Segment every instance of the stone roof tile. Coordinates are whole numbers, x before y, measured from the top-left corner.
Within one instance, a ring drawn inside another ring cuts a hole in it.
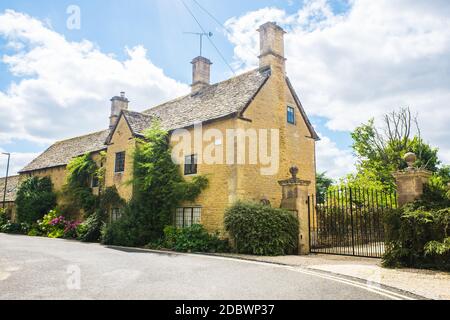
[[[16,197],[19,185],[19,176],[12,176],[8,177],[7,187],[6,198],[6,202],[14,202],[16,199]],[[3,200],[5,184],[5,178],[0,178],[0,204]]]
[[[86,154],[86,153],[100,151],[106,149],[105,141],[109,134],[109,130],[106,130],[57,142],[48,148],[48,149],[20,171],[21,173],[66,165],[74,158]]]

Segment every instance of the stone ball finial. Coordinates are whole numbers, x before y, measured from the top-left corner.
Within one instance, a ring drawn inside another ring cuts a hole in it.
[[[294,166],[292,166],[289,171],[292,176],[292,179],[296,180],[297,178],[298,173],[299,171],[298,167]]]
[[[408,166],[408,169],[412,169],[413,168],[415,163],[417,159],[417,157],[414,153],[410,152],[409,151],[406,155],[405,153],[404,159],[406,162]]]

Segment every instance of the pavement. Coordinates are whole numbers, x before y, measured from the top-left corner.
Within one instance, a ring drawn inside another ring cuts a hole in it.
[[[284,265],[225,257],[189,254],[181,254],[115,247],[106,247],[96,244],[89,244],[72,241],[0,234],[0,300],[20,300],[24,299],[39,300],[118,300],[268,300],[412,300],[420,297],[398,290],[344,276],[338,276],[320,270],[316,271],[297,265]]]
[[[329,255],[290,256],[272,257],[259,257],[247,255],[231,254],[220,254],[223,256],[240,259],[284,265],[288,266],[305,268],[309,270],[329,272],[333,274],[345,276],[364,281],[368,283],[379,284],[412,293],[428,299],[439,300],[450,300],[450,273],[418,269],[386,269],[381,266],[381,259],[362,258],[345,256]]]

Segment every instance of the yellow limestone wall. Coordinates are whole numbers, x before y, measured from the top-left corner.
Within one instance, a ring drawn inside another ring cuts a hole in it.
[[[133,138],[132,133],[125,119],[121,117],[115,131],[110,144],[107,149],[106,164],[105,183],[106,187],[116,186],[119,194],[122,198],[128,201],[132,198],[132,187],[130,183],[132,179],[133,169],[133,152],[137,141]],[[116,153],[126,151],[125,169],[124,173],[115,173],[115,163]]]
[[[250,122],[239,121],[240,126],[244,128],[280,129],[280,164],[278,172],[273,176],[263,176],[260,172],[261,166],[238,166],[238,198],[259,201],[266,199],[270,201],[273,207],[280,207],[282,195],[278,181],[290,178],[289,169],[294,165],[299,168],[299,179],[311,181],[311,190],[315,190],[315,143],[289,89],[281,69],[274,68],[273,74],[244,114],[244,117],[253,120]],[[287,123],[287,105],[295,108],[296,125]]]
[[[228,165],[224,162],[219,164],[210,164],[204,163],[198,165],[198,171],[197,175],[206,175],[210,183],[208,189],[204,190],[195,203],[186,203],[183,205],[187,207],[194,206],[198,206],[202,207],[201,225],[202,223],[208,231],[213,232],[219,231],[221,233],[224,229],[224,223],[223,221],[225,209],[231,204],[235,202],[237,198],[236,189],[238,177],[235,165]],[[207,147],[215,145],[216,140],[221,140],[221,145],[217,146],[223,149],[223,159],[226,159],[226,130],[236,128],[237,119],[228,119],[215,122],[209,124],[203,125],[203,132],[207,132],[211,129],[218,130],[223,138],[222,140],[212,136],[210,141],[203,141],[203,151],[216,156],[215,152],[208,152]],[[180,155],[179,160],[182,164],[180,170],[184,171],[184,156],[195,153],[194,148],[190,154]],[[188,130],[192,137],[194,137],[194,128]],[[194,176],[184,176],[188,180]]]

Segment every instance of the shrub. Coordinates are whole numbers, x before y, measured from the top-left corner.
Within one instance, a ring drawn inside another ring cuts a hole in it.
[[[52,210],[46,215],[45,215],[41,221],[38,221],[37,227],[31,230],[31,235],[40,235],[45,236],[51,238],[60,238],[73,239],[77,237],[77,230],[80,222],[73,221],[69,221],[56,210]]]
[[[229,252],[228,241],[226,240],[221,240],[217,234],[209,234],[202,225],[194,225],[187,228],[178,228],[171,226],[166,227],[164,230],[164,239],[159,242],[150,245],[147,247],[156,248],[163,248],[180,252]]]
[[[53,191],[53,186],[50,178],[47,177],[43,178],[33,177],[23,182],[18,189],[16,201],[17,209],[17,217],[20,222],[32,224],[39,220],[53,208],[56,206],[56,195]]]
[[[27,234],[30,227],[28,224],[24,223],[12,223],[11,221],[7,221],[0,229],[0,232],[10,234],[16,234],[23,235]]]
[[[37,224],[33,225],[28,233],[28,236],[33,237],[37,237],[44,236],[43,232],[42,232]]]
[[[137,246],[144,245],[142,237],[147,238],[142,232],[149,232],[149,231],[139,227],[139,219],[133,219],[137,215],[131,215],[128,208],[125,208],[125,212],[123,216],[118,220],[114,222],[107,224],[103,229],[101,243],[107,245],[115,245],[131,247]]]
[[[274,209],[270,207],[254,203],[242,202],[238,202],[227,210],[225,216],[225,227],[235,241],[235,246],[238,253],[252,254],[257,255],[268,255],[272,256],[279,255],[292,254],[298,246],[298,240],[299,226],[297,217],[287,211],[279,209]]]
[[[2,208],[0,208],[0,228],[8,222],[8,219],[6,214],[6,210]]]
[[[383,265],[387,267],[407,267],[428,268],[446,270],[450,270],[450,243],[449,239],[450,213],[449,202],[444,188],[431,184],[425,188],[424,196],[421,199],[402,208],[390,211],[385,215],[386,231],[386,252],[383,258]]]
[[[103,215],[101,210],[97,210],[96,212],[86,219],[83,223],[79,225],[77,233],[78,239],[83,242],[96,242],[100,241],[101,235],[101,231],[104,221]]]

